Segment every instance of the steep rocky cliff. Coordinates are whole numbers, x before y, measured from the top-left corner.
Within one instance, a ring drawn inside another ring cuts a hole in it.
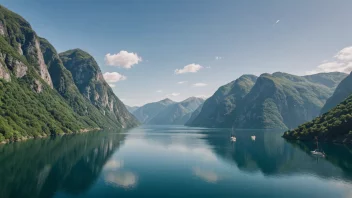
[[[84,131],[91,129],[110,127],[124,127],[135,126],[137,122],[132,115],[122,109],[118,109],[123,113],[114,116],[114,118],[104,116],[105,112],[90,104],[89,100],[83,97],[74,83],[70,72],[64,68],[61,61],[54,48],[44,39],[39,38],[32,29],[28,22],[18,15],[0,6],[0,142],[5,141],[16,141],[29,138]]]
[[[99,67],[93,57],[86,52],[82,50],[78,49],[74,49],[59,54],[61,60],[66,69],[72,74],[72,78],[80,93],[87,99],[97,108],[103,113],[103,115],[116,122],[122,127],[125,128],[135,126],[139,123],[134,116],[127,110],[125,106],[118,98],[113,92],[109,85],[104,79],[103,75]]]

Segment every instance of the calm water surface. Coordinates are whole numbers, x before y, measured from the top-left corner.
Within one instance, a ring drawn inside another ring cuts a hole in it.
[[[59,137],[50,139],[30,140],[25,142],[6,145],[0,145],[0,198],[46,197],[63,198],[94,197],[204,197],[261,197],[307,197],[311,198],[318,197],[347,198],[352,196],[352,147],[329,144],[321,145],[328,156],[324,159],[311,156],[309,152],[314,149],[314,145],[300,142],[288,142],[281,138],[282,131],[244,130],[236,130],[237,142],[233,143],[229,141],[229,137],[232,132],[224,129],[211,129],[191,128],[180,126],[144,126],[123,132],[93,132],[84,134]],[[256,141],[251,140],[250,135],[256,135]]]

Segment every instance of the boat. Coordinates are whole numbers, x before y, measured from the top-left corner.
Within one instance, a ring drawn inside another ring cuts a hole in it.
[[[230,139],[233,143],[234,142],[236,141],[236,137],[235,136],[231,136]]]
[[[317,148],[315,150],[311,151],[311,154],[317,156],[321,157],[325,157],[325,155],[324,151],[320,151],[319,149],[318,140],[316,136],[315,140],[316,139]]]
[[[251,136],[251,138],[254,142],[256,138],[256,136]]]

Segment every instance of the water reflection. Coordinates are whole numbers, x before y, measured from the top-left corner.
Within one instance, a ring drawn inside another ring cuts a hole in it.
[[[64,191],[71,194],[79,194],[88,190],[93,185],[100,173],[105,163],[113,153],[120,146],[126,136],[119,133],[111,133],[93,132],[84,134],[63,136],[49,139],[31,140],[24,142],[6,145],[0,145],[0,176],[1,180],[0,185],[0,197],[4,198],[11,197],[51,197],[58,191]],[[118,166],[117,162],[116,164],[108,164],[108,166]]]
[[[268,176],[277,176],[301,174],[312,174],[324,178],[336,178],[352,180],[352,151],[351,147],[345,145],[323,144],[321,145],[327,156],[326,158],[318,158],[310,154],[310,150],[314,150],[315,146],[313,143],[297,141],[292,141],[288,142],[281,137],[282,131],[247,130],[236,130],[237,142],[231,142],[228,137],[230,132],[223,131],[222,133],[210,133],[204,138],[212,147],[215,153],[223,159],[231,163],[235,163],[240,170],[247,172],[260,172]],[[256,136],[255,142],[251,139],[252,134]]]

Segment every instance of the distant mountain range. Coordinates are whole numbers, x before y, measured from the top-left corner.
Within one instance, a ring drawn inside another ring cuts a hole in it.
[[[332,95],[336,87],[348,74],[338,72],[326,73],[304,76],[298,76],[280,72],[270,74],[263,74],[258,77],[251,75],[244,75],[232,82],[221,87],[209,98],[205,101],[203,106],[198,115],[186,124],[190,126],[232,128],[270,129],[274,128],[283,129],[293,128],[318,116],[327,99]]]
[[[204,99],[195,97],[191,97],[181,102],[175,102],[167,98],[158,102],[149,103],[133,111],[133,115],[142,123],[146,124],[163,125],[183,125],[189,120],[193,113],[204,101]]]
[[[18,141],[23,139],[67,133],[71,133],[105,128],[126,128],[138,125],[136,118],[130,113],[105,81],[99,67],[93,57],[79,49],[71,50],[58,54],[53,46],[45,39],[39,37],[28,22],[20,16],[0,6],[0,109],[1,113],[0,120],[0,141]]]

